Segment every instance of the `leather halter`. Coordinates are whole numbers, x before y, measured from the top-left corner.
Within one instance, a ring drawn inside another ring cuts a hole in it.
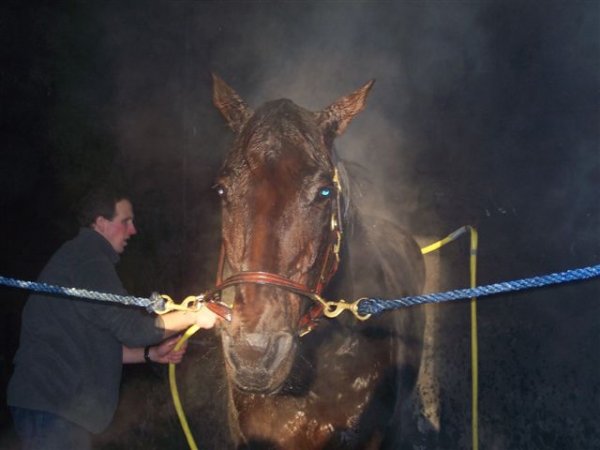
[[[235,273],[223,280],[223,275],[225,263],[225,253],[223,244],[221,248],[216,284],[211,293],[217,293],[228,287],[243,284],[252,284],[274,286],[287,290],[315,301],[315,303],[299,321],[300,335],[302,336],[308,333],[318,325],[317,320],[323,313],[323,306],[319,299],[322,291],[337,271],[340,260],[340,250],[343,232],[342,228],[341,205],[341,187],[337,168],[334,167],[333,182],[335,193],[335,204],[331,214],[329,242],[322,256],[319,275],[311,286],[302,284],[277,274],[260,271],[244,271]]]

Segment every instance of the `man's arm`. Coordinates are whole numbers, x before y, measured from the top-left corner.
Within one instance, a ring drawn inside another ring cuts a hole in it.
[[[187,345],[187,340],[179,350],[173,350],[181,336],[177,335],[165,340],[159,344],[152,346],[148,346],[148,357],[151,362],[166,364],[171,363],[177,364],[181,361],[186,351]],[[122,359],[124,364],[146,362],[145,352],[145,348],[140,347],[134,348],[123,346],[123,355]]]
[[[216,315],[206,307],[202,307],[197,311],[173,311],[162,315],[158,315],[156,319],[156,326],[163,329],[165,338],[185,330],[193,325],[198,325],[199,327],[208,329],[213,327],[217,319]]]
[[[123,364],[134,363],[139,363],[144,362],[144,348],[131,348],[123,345]]]

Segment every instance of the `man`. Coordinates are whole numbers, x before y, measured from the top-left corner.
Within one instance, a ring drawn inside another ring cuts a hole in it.
[[[20,343],[15,359],[15,370],[8,387],[8,401],[17,431],[27,449],[62,450],[91,448],[91,433],[100,433],[110,424],[116,408],[123,363],[136,363],[150,360],[159,363],[178,363],[186,350],[173,351],[178,337],[169,337],[195,324],[205,328],[213,327],[217,317],[206,308],[191,312],[177,311],[160,316],[152,315],[141,309],[102,302],[35,294],[30,296],[23,310]],[[77,236],[60,247],[44,268],[39,278],[41,282],[123,295],[127,294],[115,270],[115,266],[130,237],[136,234],[132,205],[125,196],[101,188],[87,197],[81,210],[79,221],[82,228]]]

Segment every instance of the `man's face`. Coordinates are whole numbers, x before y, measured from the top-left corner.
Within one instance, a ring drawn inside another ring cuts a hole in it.
[[[114,250],[119,254],[123,252],[129,238],[137,233],[136,229],[133,222],[134,217],[131,202],[124,199],[116,203],[115,208],[116,215],[112,220],[108,220],[102,217],[97,218],[93,228],[109,241]]]

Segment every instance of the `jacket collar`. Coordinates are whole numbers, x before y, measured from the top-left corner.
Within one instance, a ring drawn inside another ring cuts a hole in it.
[[[111,262],[115,264],[119,261],[120,257],[118,253],[114,249],[110,243],[106,238],[96,231],[90,228],[83,227],[80,230],[79,234],[82,238],[108,257]]]

